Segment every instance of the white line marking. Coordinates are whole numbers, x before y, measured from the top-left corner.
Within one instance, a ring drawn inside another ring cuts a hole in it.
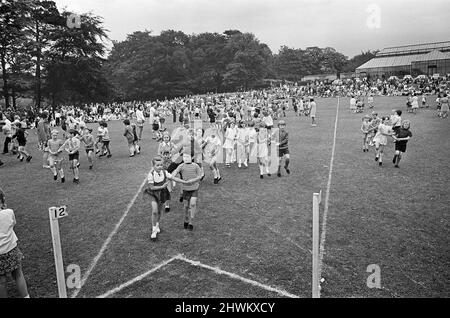
[[[127,287],[143,279],[154,272],[163,267],[167,265],[173,261],[177,259],[181,259],[182,254],[178,254],[170,259],[161,263],[152,269],[148,271],[121,285],[99,296],[96,297],[99,298],[105,298],[110,296]]]
[[[335,153],[336,141],[337,129],[339,109],[340,101],[339,103],[339,96],[337,105],[336,114],[333,143],[331,160],[330,161],[330,167],[327,185],[326,193],[325,198],[323,218],[322,223],[322,227],[320,244],[319,265],[319,282],[321,279],[324,253],[325,249],[326,229],[328,209],[329,205],[329,200],[333,167]],[[319,291],[319,298],[320,296],[320,289]]]
[[[180,259],[195,266],[196,266],[208,269],[218,274],[226,275],[230,277],[261,288],[269,291],[274,292],[286,297],[295,298],[300,298],[299,296],[295,295],[294,295],[283,290],[266,285],[246,278],[239,276],[239,275],[222,270],[219,268],[203,264],[201,262],[195,261],[188,259],[182,255],[178,258]]]
[[[111,242],[112,238],[117,232],[120,226],[129,212],[135,201],[141,192],[142,189],[147,181],[146,177],[140,186],[139,189],[130,202],[127,207],[124,213],[119,221],[115,226],[113,230],[109,235],[105,242],[103,244],[99,252],[89,266],[88,269],[84,275],[81,280],[80,288],[76,289],[70,298],[75,298],[81,290],[95,267],[105,251],[109,243]]]

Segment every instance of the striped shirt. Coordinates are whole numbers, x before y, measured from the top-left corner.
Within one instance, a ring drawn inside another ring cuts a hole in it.
[[[187,181],[198,177],[202,175],[202,171],[198,164],[194,163],[182,163],[172,174],[172,176],[176,176],[180,172],[183,180]],[[189,191],[197,190],[199,189],[200,181],[198,181],[194,183],[189,185],[182,184],[182,190]]]

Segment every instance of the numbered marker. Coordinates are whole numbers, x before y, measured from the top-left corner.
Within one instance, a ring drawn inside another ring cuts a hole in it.
[[[66,206],[62,206],[60,207],[53,207],[49,208],[50,213],[51,211],[52,219],[57,219],[62,218],[68,216],[67,209],[67,207]]]

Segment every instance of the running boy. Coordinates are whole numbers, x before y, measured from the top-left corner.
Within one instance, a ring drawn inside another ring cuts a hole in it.
[[[286,130],[286,124],[284,120],[280,120],[278,124],[279,130],[279,134],[278,153],[279,157],[278,170],[277,176],[281,178],[281,163],[283,158],[285,158],[285,163],[284,167],[288,175],[289,174],[290,174],[289,166],[290,158],[288,146],[288,133]]]
[[[79,159],[79,153],[80,145],[81,145],[80,141],[77,137],[78,133],[76,130],[72,129],[70,131],[69,130],[70,138],[66,140],[59,150],[65,150],[67,151],[69,155],[70,167],[73,171],[74,177],[73,182],[77,184],[79,183],[79,171],[78,167]]]
[[[92,170],[93,166],[94,149],[95,145],[95,140],[92,134],[92,128],[87,128],[87,126],[84,130],[84,133],[80,141],[83,142],[88,159],[89,165],[89,169]]]
[[[65,142],[58,138],[58,134],[59,134],[57,130],[53,130],[51,133],[52,137],[48,142],[48,149],[49,155],[48,159],[49,161],[50,169],[53,173],[54,180],[56,181],[58,176],[58,170],[60,174],[61,184],[65,182],[64,172],[61,164],[63,160],[62,152],[61,148]]]
[[[195,216],[197,204],[198,191],[200,183],[200,181],[204,175],[203,171],[198,164],[192,162],[192,158],[190,153],[183,153],[183,163],[173,172],[172,176],[176,176],[181,172],[182,177],[186,182],[182,186],[184,206],[185,210],[184,227],[186,229],[193,230],[193,223]]]

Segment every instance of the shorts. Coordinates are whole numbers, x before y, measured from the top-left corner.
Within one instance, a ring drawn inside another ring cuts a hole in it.
[[[103,140],[100,142],[102,142],[104,146],[109,146],[110,140]]]
[[[279,158],[281,158],[285,155],[288,155],[289,153],[289,149],[287,148],[285,149],[279,149],[278,154],[279,154]]]
[[[85,149],[87,155],[88,154],[89,156],[89,152],[93,152],[95,150],[93,149]]]
[[[397,141],[395,144],[395,150],[404,153],[406,152],[406,148],[407,144],[406,142]]]
[[[273,127],[273,125],[268,126],[270,125],[266,126],[267,131],[268,130],[271,130]]]
[[[153,131],[158,131],[159,129],[159,125],[157,124],[153,124],[152,127]]]
[[[77,151],[76,153],[70,154],[69,155],[69,161],[75,160],[79,160],[79,152]]]
[[[183,190],[182,195],[183,199],[185,202],[189,202],[192,196],[193,197],[198,197],[198,190]]]
[[[59,156],[51,155],[48,158],[49,164],[50,166],[54,166],[55,163],[59,163],[63,161],[63,158]]]
[[[14,271],[20,268],[22,264],[22,259],[23,261],[24,257],[22,253],[18,247],[17,246],[10,251],[4,254],[0,254],[0,275],[5,275]]]

